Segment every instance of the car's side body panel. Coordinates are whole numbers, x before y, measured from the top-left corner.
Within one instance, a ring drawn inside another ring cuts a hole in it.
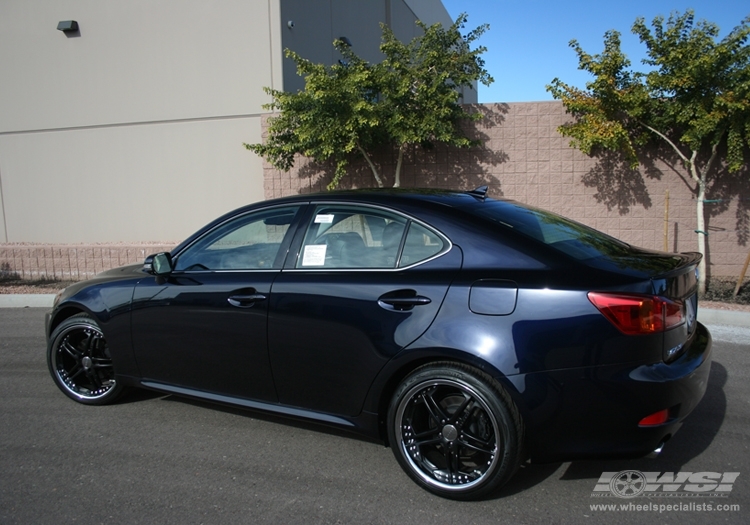
[[[273,285],[271,308],[268,328],[271,360],[280,400],[284,404],[351,416],[360,413],[367,392],[375,376],[390,359],[422,334],[430,325],[440,309],[450,283],[460,268],[462,258],[460,250],[455,248],[437,259],[404,271],[338,272],[294,270],[282,272]],[[403,292],[405,296],[424,297],[430,302],[400,310],[391,308],[380,299],[396,292]]]
[[[188,272],[173,275],[166,279],[148,276],[139,283],[135,290],[132,315],[133,349],[143,379],[161,383],[228,395],[273,402],[277,400],[269,362],[266,327],[271,285],[279,270],[246,272]],[[247,308],[235,308],[227,300],[234,296],[247,296],[252,294],[263,295],[267,299],[259,300]]]

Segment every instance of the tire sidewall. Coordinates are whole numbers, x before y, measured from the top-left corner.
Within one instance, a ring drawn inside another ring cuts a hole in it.
[[[388,409],[387,429],[389,442],[397,461],[404,471],[422,488],[440,496],[457,500],[473,500],[485,496],[505,483],[516,471],[520,462],[521,450],[522,429],[517,411],[509,409],[508,404],[513,405],[509,397],[495,381],[479,371],[466,366],[445,363],[422,366],[404,380],[395,391]],[[503,447],[496,452],[499,456],[489,472],[484,474],[482,481],[463,490],[459,489],[451,490],[426,482],[415,469],[403,448],[402,442],[397,438],[397,428],[401,423],[396,420],[399,408],[406,394],[423,382],[426,386],[432,381],[442,379],[462,383],[470,387],[493,413],[499,428],[498,442],[502,441]]]
[[[58,388],[69,398],[79,403],[87,405],[105,405],[113,402],[119,397],[123,390],[123,386],[116,381],[114,386],[108,390],[105,394],[94,398],[89,398],[77,395],[68,388],[60,377],[55,365],[57,348],[59,343],[68,333],[70,329],[76,327],[93,329],[104,334],[96,321],[87,314],[78,314],[63,321],[53,330],[48,342],[47,349],[47,359],[48,369],[53,380]]]

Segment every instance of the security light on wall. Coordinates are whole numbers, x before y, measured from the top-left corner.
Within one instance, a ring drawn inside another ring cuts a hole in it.
[[[67,21],[60,21],[57,26],[57,30],[59,30],[65,33],[70,33],[78,31],[79,27],[77,21],[73,20],[69,20]]]

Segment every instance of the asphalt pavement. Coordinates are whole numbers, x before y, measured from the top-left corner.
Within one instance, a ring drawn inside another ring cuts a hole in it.
[[[43,330],[44,308],[3,308],[0,317],[0,524],[124,524],[343,523],[445,524],[534,523],[749,523],[750,513],[750,328],[709,323],[714,340],[713,363],[706,396],[657,459],[585,461],[523,466],[510,483],[488,500],[464,503],[437,498],[418,488],[400,469],[388,448],[322,427],[136,390],[112,407],[88,407],[74,403],[57,390],[47,371]],[[591,496],[603,473],[628,471],[661,473],[740,473],[723,497],[698,497],[683,490],[674,498],[624,500]],[[611,511],[601,504],[616,504]]]

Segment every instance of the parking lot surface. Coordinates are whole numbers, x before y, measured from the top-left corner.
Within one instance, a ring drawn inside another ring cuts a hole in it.
[[[72,402],[56,389],[47,370],[43,329],[44,308],[7,308],[0,310],[0,518],[1,524],[136,523],[214,524],[237,523],[396,523],[400,524],[569,523],[748,523],[750,519],[750,329],[709,325],[714,338],[714,361],[705,398],[657,459],[586,461],[523,466],[517,475],[495,496],[480,502],[452,502],[428,494],[408,479],[386,447],[318,426],[136,390],[114,406],[89,408]],[[712,476],[739,473],[724,496],[699,497],[679,485],[670,497],[622,499],[595,488],[603,474],[625,471],[668,473],[708,473]]]

